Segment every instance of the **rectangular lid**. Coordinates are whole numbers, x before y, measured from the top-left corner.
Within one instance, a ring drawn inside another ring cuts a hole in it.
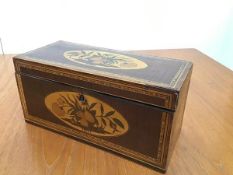
[[[192,67],[192,63],[186,61],[167,58],[151,57],[133,54],[126,52],[107,49],[61,41],[56,42],[40,48],[14,57],[14,61],[17,72],[35,76],[45,77],[51,80],[74,85],[82,85],[93,90],[99,91],[103,93],[109,94],[142,102],[168,109],[175,110],[179,92],[186,78],[189,71]],[[51,76],[41,73],[45,72],[53,74],[53,76]],[[32,70],[32,71],[25,70],[26,68]],[[71,81],[71,79],[75,79],[76,81]],[[103,88],[104,85],[107,88]]]

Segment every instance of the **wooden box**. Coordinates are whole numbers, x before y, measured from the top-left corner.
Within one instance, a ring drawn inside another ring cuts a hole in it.
[[[26,121],[69,136],[85,142],[113,152],[135,161],[156,169],[165,172],[175,144],[180,132],[192,68],[192,63],[185,61],[175,59],[143,56],[135,55],[128,52],[121,52],[107,49],[75,44],[63,41],[59,41],[46,46],[14,57],[14,62],[18,87],[22,105]]]

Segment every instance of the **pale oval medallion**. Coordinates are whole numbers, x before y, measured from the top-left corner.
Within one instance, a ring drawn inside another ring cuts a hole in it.
[[[54,92],[45,97],[45,103],[46,106],[51,112],[57,118],[71,127],[88,133],[93,135],[100,136],[119,136],[127,132],[129,127],[127,122],[125,118],[117,111],[107,104],[100,100],[88,95],[84,95],[76,92]]]
[[[70,60],[81,64],[97,67],[103,68],[118,69],[143,69],[147,67],[147,64],[142,61],[130,56],[105,51],[91,50],[75,50],[71,51],[68,51],[64,52],[64,57]]]

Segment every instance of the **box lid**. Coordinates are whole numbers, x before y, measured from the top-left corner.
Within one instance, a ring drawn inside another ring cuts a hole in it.
[[[179,92],[188,74],[192,68],[192,63],[185,61],[176,59],[153,57],[138,55],[123,51],[119,51],[91,46],[76,44],[70,42],[60,41],[56,42],[40,48],[14,57],[14,61],[17,73],[40,77],[59,82],[82,87],[103,93],[112,95],[145,103],[172,110],[176,109]]]

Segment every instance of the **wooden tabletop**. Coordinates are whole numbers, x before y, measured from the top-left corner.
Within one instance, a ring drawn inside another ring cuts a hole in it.
[[[14,70],[11,57],[12,55],[0,56],[0,175],[106,175],[116,175],[120,174],[125,175],[158,175],[160,173],[128,160],[85,144],[29,124],[25,123],[20,103],[14,76]],[[194,63],[194,67],[184,118],[182,130],[166,174],[171,175],[233,175],[233,72],[216,62],[197,50],[193,49],[177,49],[172,50],[138,51],[143,54],[177,58],[189,60]]]

